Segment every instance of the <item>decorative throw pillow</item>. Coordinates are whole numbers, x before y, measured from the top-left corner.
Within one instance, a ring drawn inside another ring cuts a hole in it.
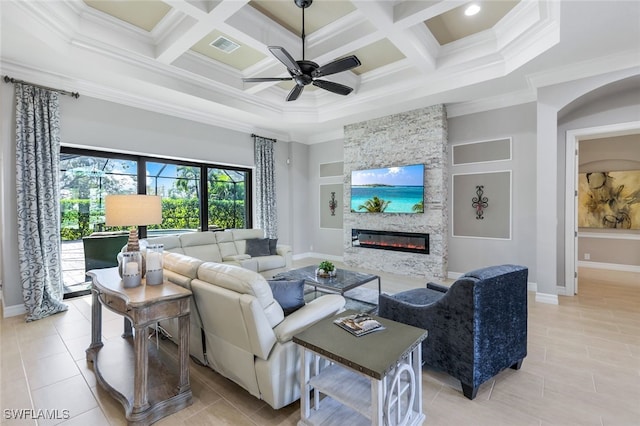
[[[279,303],[283,310],[285,315],[286,316],[296,311],[305,305],[304,294],[304,280],[267,280],[270,286],[275,300]]]
[[[270,255],[269,244],[269,240],[265,238],[266,239],[246,239],[246,254],[250,255],[251,257],[268,256]]]
[[[274,239],[269,239],[269,250],[271,255],[277,255],[276,248],[278,239],[276,238]]]

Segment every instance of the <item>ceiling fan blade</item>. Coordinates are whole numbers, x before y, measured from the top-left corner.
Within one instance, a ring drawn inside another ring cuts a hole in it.
[[[281,62],[282,62],[293,75],[301,75],[302,71],[299,65],[283,47],[275,46],[269,46],[268,48],[273,55]]]
[[[290,92],[287,97],[286,101],[293,101],[297,99],[300,95],[301,94],[304,87],[304,86],[295,85]]]
[[[353,91],[353,88],[337,83],[325,80],[314,80],[312,84],[316,86],[334,93],[342,95],[347,95]]]
[[[312,77],[320,77],[329,75],[349,70],[356,67],[361,65],[361,63],[355,55],[352,55],[347,57],[335,60],[325,65],[320,67],[312,72]]]
[[[291,77],[282,77],[278,78],[278,77],[271,78],[265,77],[267,78],[242,78],[243,82],[250,83],[266,82],[287,81],[293,80],[293,78]]]

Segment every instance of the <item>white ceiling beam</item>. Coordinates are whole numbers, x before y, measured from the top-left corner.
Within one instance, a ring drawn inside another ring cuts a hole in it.
[[[351,2],[358,10],[361,13],[375,26],[382,32],[388,32],[393,28],[394,20],[394,10],[392,2],[375,2],[360,0],[352,0]]]
[[[447,12],[460,6],[469,3],[469,0],[433,0],[431,1],[414,1],[402,2],[396,5],[394,9],[394,21],[397,28],[407,28],[418,24],[422,24],[429,19]]]
[[[185,19],[183,24],[179,25],[168,35],[164,37],[162,41],[156,48],[156,59],[160,62],[166,64],[171,63],[214,29],[225,21],[243,7],[250,0],[222,0],[208,13],[195,6],[188,2],[173,1],[171,4],[189,15],[191,19]]]
[[[373,3],[364,1],[353,1],[353,3],[364,16],[389,40],[409,59],[416,68],[422,72],[429,72],[434,70],[436,66],[436,62],[439,46],[426,28],[426,26],[421,23],[410,28],[399,28],[394,21],[394,16],[395,10],[392,2]]]
[[[389,34],[388,38],[405,56],[418,70],[424,73],[435,70],[440,46],[432,35],[424,25],[419,25],[404,30],[400,32]]]

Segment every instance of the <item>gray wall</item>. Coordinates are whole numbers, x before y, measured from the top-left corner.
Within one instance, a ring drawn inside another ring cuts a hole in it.
[[[337,140],[309,146],[308,164],[309,188],[309,216],[310,222],[309,233],[312,238],[308,247],[305,247],[306,251],[323,254],[335,258],[342,258],[343,254],[343,229],[336,229],[320,228],[320,184],[343,184],[342,169],[339,176],[333,177],[320,177],[320,164],[327,163],[342,162],[344,158],[343,139]],[[343,200],[339,200],[339,208],[342,208]]]
[[[521,264],[529,267],[529,281],[536,282],[536,254],[535,247],[536,225],[536,136],[536,105],[532,103],[507,108],[450,118],[448,126],[450,145],[512,137],[512,160],[450,166],[450,174],[467,173],[481,173],[506,170],[512,170],[512,231],[510,240],[461,237],[449,236],[449,274],[462,273],[489,265],[507,263]],[[476,221],[473,215],[468,215],[468,221]],[[452,200],[449,196],[450,210]],[[451,154],[448,162],[451,164]]]
[[[254,167],[253,140],[249,134],[198,123],[83,96],[76,100],[62,95],[61,100],[61,138],[63,144],[114,151],[149,154],[150,155],[248,167]],[[23,301],[18,278],[19,274],[17,254],[15,176],[14,98],[12,85],[2,84],[0,88],[1,102],[0,119],[2,126],[0,137],[2,153],[2,202],[0,212],[0,220],[2,224],[2,257],[1,268],[3,287],[3,302],[5,306],[22,305]],[[277,142],[276,147],[276,178],[279,221],[279,241],[286,244],[299,245],[292,236],[297,228],[293,218],[296,212],[291,210],[291,199],[306,191],[304,164],[292,176],[287,160],[291,154],[296,159],[306,159],[306,146],[297,143]],[[293,189],[289,187],[289,182],[298,182]]]

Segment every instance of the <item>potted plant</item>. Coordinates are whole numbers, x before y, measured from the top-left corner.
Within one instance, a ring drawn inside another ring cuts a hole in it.
[[[333,263],[329,261],[326,260],[321,262],[316,270],[316,275],[322,277],[332,277],[336,275],[336,269]]]

